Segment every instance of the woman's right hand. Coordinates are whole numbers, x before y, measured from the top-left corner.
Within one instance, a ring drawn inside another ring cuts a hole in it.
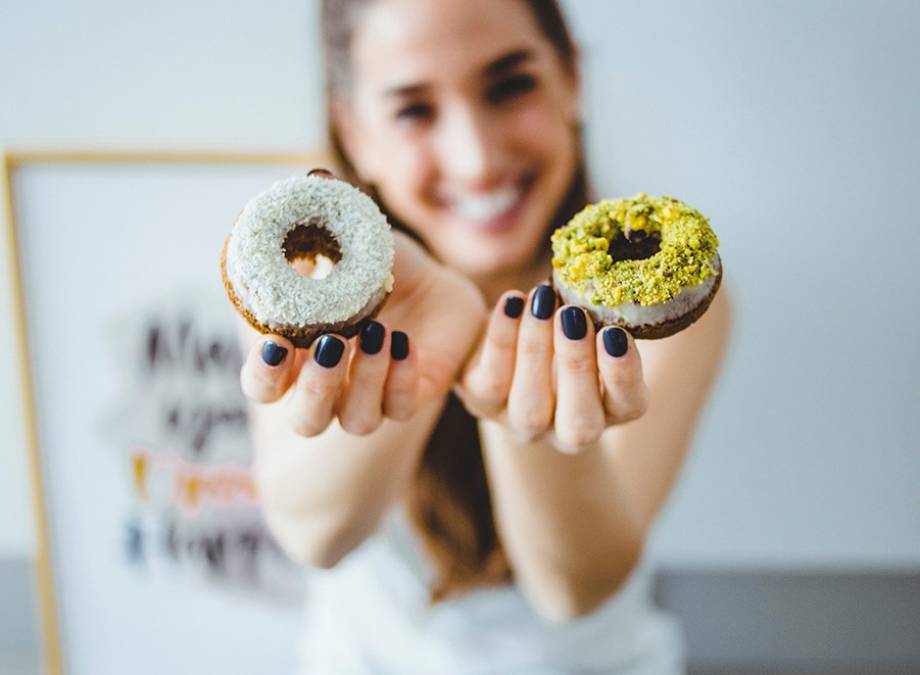
[[[243,392],[253,403],[283,402],[292,430],[303,436],[315,436],[323,432],[334,418],[349,432],[361,436],[375,431],[384,418],[407,421],[421,404],[447,393],[477,340],[486,319],[486,306],[478,289],[463,276],[437,263],[416,243],[400,232],[394,232],[396,250],[394,265],[395,287],[377,320],[368,322],[358,337],[349,340],[334,334],[323,335],[307,349],[295,349],[288,340],[275,334],[262,335],[246,325],[248,352],[240,375]]]

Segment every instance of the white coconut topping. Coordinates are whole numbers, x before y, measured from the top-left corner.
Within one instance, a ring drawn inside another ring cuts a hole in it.
[[[369,302],[393,281],[391,274],[394,256],[394,242],[387,220],[373,200],[346,182],[314,176],[297,176],[279,181],[250,201],[239,216],[227,244],[226,263],[227,276],[241,302],[261,323],[274,329],[343,322],[371,309]],[[325,278],[312,278],[301,275],[289,265],[282,247],[288,233],[298,225],[324,226],[337,242],[342,256]]]

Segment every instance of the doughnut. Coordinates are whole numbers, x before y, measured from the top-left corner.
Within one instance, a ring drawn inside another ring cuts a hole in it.
[[[635,197],[606,200],[587,206],[552,234],[552,282],[564,303],[582,306],[589,312],[597,328],[613,325],[626,329],[637,339],[665,338],[682,330],[700,318],[709,306],[721,283],[722,265],[717,249],[719,242],[707,219],[695,209],[672,197],[652,197],[640,192]]]
[[[381,309],[393,287],[394,240],[387,219],[372,199],[348,183],[335,179],[325,170],[314,170],[309,175],[291,177],[277,182],[250,200],[240,213],[223,245],[220,262],[223,285],[231,302],[251,326],[260,332],[281,334],[297,347],[306,348],[321,334],[333,332],[348,337],[356,335],[365,321],[375,316]]]

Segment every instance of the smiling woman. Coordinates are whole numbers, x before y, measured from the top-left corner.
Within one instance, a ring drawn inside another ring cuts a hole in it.
[[[351,36],[340,30],[326,31],[329,60],[351,66],[348,78],[332,68],[328,79],[333,129],[347,177],[371,186],[397,222],[407,224],[443,262],[487,283],[492,275],[528,266],[544,270],[546,261],[541,259],[548,225],[562,222],[585,203],[584,171],[579,170],[580,150],[578,81],[575,48],[554,3],[532,2],[483,3],[483,15],[463,3],[406,3],[398,20],[399,2],[342,3],[365,6]],[[326,27],[357,8],[328,5]],[[492,283],[499,293],[506,286]]]
[[[381,314],[354,340],[327,334],[321,342],[336,345],[334,360],[325,348],[298,349],[282,336],[250,333],[242,387],[251,401],[258,491],[273,534],[292,557],[312,567],[306,652],[309,672],[564,672],[673,673],[682,671],[681,640],[674,622],[651,604],[649,567],[642,554],[649,530],[673,483],[724,351],[729,327],[726,293],[719,294],[705,317],[679,335],[639,350],[630,334],[614,326],[595,334],[590,316],[580,306],[560,306],[550,285],[550,234],[589,201],[581,140],[578,55],[557,4],[543,0],[324,0],[322,13],[331,142],[343,176],[373,196],[396,229],[393,291]]]

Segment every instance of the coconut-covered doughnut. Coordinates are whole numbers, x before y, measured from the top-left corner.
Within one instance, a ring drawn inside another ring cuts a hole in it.
[[[261,332],[283,335],[298,347],[308,347],[320,334],[334,332],[349,337],[357,334],[363,321],[377,315],[393,287],[394,241],[387,220],[373,200],[355,187],[321,170],[279,181],[252,199],[241,212],[224,244],[221,255],[221,270],[224,286],[230,299],[248,323]]]
[[[587,206],[553,234],[553,283],[565,303],[582,306],[590,313],[597,327],[616,325],[628,330],[636,339],[664,338],[684,329],[702,316],[718,290],[722,274],[722,264],[717,250],[719,243],[706,218],[695,209],[672,197],[651,197],[641,193],[631,198],[606,200]]]

